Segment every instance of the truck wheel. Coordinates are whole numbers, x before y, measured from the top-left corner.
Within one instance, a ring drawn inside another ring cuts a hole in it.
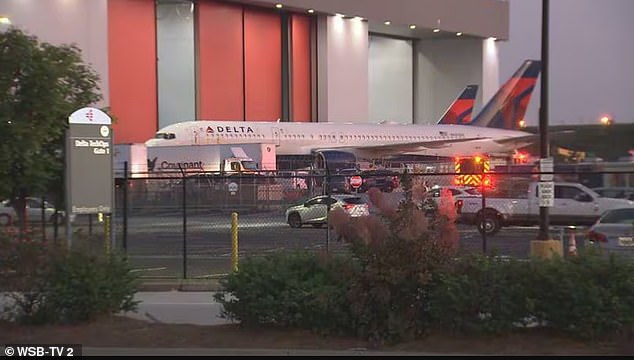
[[[0,226],[7,226],[11,224],[12,220],[11,221],[11,216],[7,214],[0,214]]]
[[[289,215],[288,220],[288,224],[289,224],[291,228],[300,228],[302,225],[301,218],[298,213],[293,213]]]
[[[489,235],[495,235],[500,230],[501,226],[500,222],[496,214],[491,212],[484,212],[484,214],[480,214],[478,218],[477,224],[479,232],[483,232]]]
[[[64,218],[62,214],[52,214],[49,219],[49,223],[54,224],[60,225],[63,224],[64,220]]]

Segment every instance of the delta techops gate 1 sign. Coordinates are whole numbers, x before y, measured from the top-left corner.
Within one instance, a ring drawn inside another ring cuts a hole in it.
[[[87,214],[112,213],[113,205],[113,177],[112,173],[113,161],[113,150],[111,126],[111,120],[109,116],[99,109],[87,107],[75,111],[69,118],[69,129],[67,133],[66,171],[68,202],[68,210],[74,214]]]

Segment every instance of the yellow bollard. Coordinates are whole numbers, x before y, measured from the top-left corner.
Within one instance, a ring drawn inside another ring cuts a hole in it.
[[[232,271],[237,272],[238,270],[238,213],[234,212],[231,215],[231,230],[232,250],[231,261]]]
[[[105,254],[108,255],[110,254],[110,219],[111,219],[110,215],[106,215],[104,220],[104,246]],[[100,216],[102,215],[100,212]]]
[[[532,240],[530,243],[530,255],[542,258],[551,258],[555,256],[563,257],[563,249],[562,242],[558,240]]]

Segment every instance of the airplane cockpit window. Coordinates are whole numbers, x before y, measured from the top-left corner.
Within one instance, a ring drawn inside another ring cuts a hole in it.
[[[175,134],[173,133],[168,133],[158,132],[160,133],[156,133],[155,138],[160,139],[175,139]]]

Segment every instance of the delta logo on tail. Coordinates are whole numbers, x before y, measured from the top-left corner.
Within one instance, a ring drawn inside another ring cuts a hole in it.
[[[462,125],[470,123],[472,120],[472,114],[476,96],[478,89],[478,85],[468,85],[447,110],[438,122],[438,124],[458,124]]]
[[[471,123],[471,125],[494,128],[515,130],[519,128],[519,123],[524,117],[534,88],[541,69],[541,61],[535,60],[526,60],[518,70],[513,75],[498,91]]]

